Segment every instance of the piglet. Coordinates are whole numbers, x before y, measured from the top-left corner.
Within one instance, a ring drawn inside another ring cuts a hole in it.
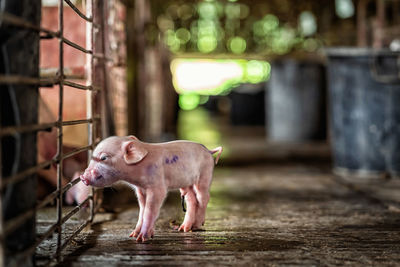
[[[168,190],[179,188],[182,198],[186,200],[187,210],[184,220],[178,231],[186,232],[198,229],[204,224],[206,209],[209,199],[209,192],[214,166],[213,154],[217,153],[215,164],[217,163],[222,151],[222,146],[209,151],[204,145],[187,141],[176,141],[154,144],[142,142],[133,136],[120,137],[112,136],[100,142],[94,151],[89,165],[85,171],[80,177],[83,183],[88,186],[101,187],[109,186],[118,181],[122,181],[134,188],[138,199],[140,210],[137,224],[129,237],[136,237],[138,242],[143,242],[154,236],[154,225]]]

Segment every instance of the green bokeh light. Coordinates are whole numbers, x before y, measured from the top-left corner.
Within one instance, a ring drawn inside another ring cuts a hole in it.
[[[255,60],[250,60],[246,65],[246,78],[247,82],[254,83],[259,83],[267,80],[268,79],[270,74],[271,68],[270,64],[268,62]]]
[[[212,2],[200,2],[198,6],[198,11],[200,18],[207,19],[213,19],[218,17],[217,6]]]
[[[240,14],[241,10],[240,9],[240,5],[238,4],[232,3],[228,3],[225,7],[225,14],[228,19],[235,19],[240,18]]]
[[[278,19],[275,15],[269,14],[265,16],[264,15],[263,22],[263,29],[264,33],[268,33],[274,30],[279,26],[279,21]]]
[[[178,100],[180,108],[184,110],[191,110],[196,108],[200,103],[200,96],[196,94],[182,94],[180,95],[179,96],[179,100]]]
[[[195,68],[190,72],[181,72],[182,69],[189,70],[193,68],[189,66],[181,65],[189,63],[195,65],[197,60],[195,59],[174,59],[171,64],[171,69],[173,77],[173,84],[178,94],[185,96],[180,101],[180,106],[183,105],[183,109],[190,109],[200,104],[203,104],[203,96],[216,95],[227,95],[234,88],[242,83],[260,83],[268,80],[270,76],[271,66],[267,61],[238,59],[234,60],[219,60],[211,59],[205,60],[215,65],[214,67],[208,66],[208,68],[213,68],[212,73],[204,74],[207,71]],[[196,78],[207,82],[201,83],[203,82],[190,83],[194,80],[190,77]],[[236,69],[235,75],[231,75],[234,69]],[[220,68],[215,66],[221,63]],[[204,59],[198,61],[204,63]],[[226,68],[227,64],[231,67]],[[200,96],[200,100],[196,98]],[[193,88],[194,83],[196,88]],[[204,77],[201,77],[202,73]],[[195,97],[192,96],[194,93]]]
[[[241,54],[245,51],[247,46],[246,41],[246,40],[241,37],[233,37],[228,41],[229,45],[228,43],[229,48],[233,53],[237,54]]]
[[[185,28],[179,28],[176,32],[175,34],[178,39],[179,39],[180,43],[185,44],[190,40],[191,36],[190,32]]]
[[[197,44],[199,51],[203,53],[209,53],[213,51],[214,51],[217,46],[217,39],[213,36],[201,36],[203,37],[199,37]]]
[[[181,42],[177,37],[174,31],[172,30],[167,30],[166,35],[166,43],[169,48],[172,52],[176,52],[179,51]]]
[[[253,31],[256,37],[265,37],[269,35],[274,34],[274,31],[278,30],[279,24],[279,20],[276,16],[271,14],[268,14],[261,19],[261,20],[254,22],[253,27]]]

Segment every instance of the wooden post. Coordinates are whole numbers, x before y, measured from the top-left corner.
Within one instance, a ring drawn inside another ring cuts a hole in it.
[[[128,43],[128,59],[127,63],[128,71],[128,87],[129,127],[129,133],[137,135],[140,138],[145,138],[146,134],[145,123],[147,110],[145,102],[145,90],[148,79],[146,71],[145,56],[145,51],[147,46],[145,34],[146,26],[150,18],[149,1],[145,0],[135,0],[134,5],[129,8],[129,14],[127,17],[129,34],[127,35]]]
[[[366,11],[367,5],[367,0],[359,0],[357,4],[357,46],[360,47],[367,47],[367,15]]]
[[[384,36],[385,18],[385,0],[376,0],[377,10],[377,14],[376,18],[373,23],[373,48],[379,49],[383,47]]]

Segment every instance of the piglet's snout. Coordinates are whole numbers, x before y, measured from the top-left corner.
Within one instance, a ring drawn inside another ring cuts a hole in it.
[[[81,175],[80,176],[81,181],[87,186],[90,184],[89,179],[87,177],[87,173],[85,170],[85,173]]]

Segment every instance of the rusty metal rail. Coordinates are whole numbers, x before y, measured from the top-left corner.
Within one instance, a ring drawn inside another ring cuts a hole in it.
[[[58,30],[54,31],[37,26],[21,18],[11,14],[0,12],[0,19],[4,24],[37,32],[41,35],[41,39],[57,39],[59,43],[59,64],[56,75],[48,77],[28,77],[17,75],[10,75],[0,74],[0,84],[29,85],[35,85],[45,87],[59,85],[59,104],[57,122],[12,126],[0,128],[0,138],[26,133],[51,130],[54,126],[57,130],[57,154],[53,159],[45,161],[14,175],[7,177],[0,177],[0,193],[12,184],[23,181],[26,177],[55,164],[57,168],[57,189],[48,195],[32,209],[25,212],[7,221],[3,222],[2,216],[0,211],[0,250],[3,254],[6,237],[15,231],[28,220],[35,216],[36,212],[56,199],[57,219],[56,223],[51,225],[47,231],[40,236],[33,245],[16,255],[20,261],[33,255],[37,247],[44,241],[56,233],[57,237],[56,252],[49,264],[62,260],[61,252],[78,233],[88,225],[99,207],[99,203],[95,203],[95,191],[93,190],[85,200],[63,216],[63,195],[81,180],[77,178],[63,186],[62,182],[63,160],[85,151],[90,155],[95,146],[100,140],[96,130],[100,121],[100,115],[96,114],[96,110],[93,106],[96,99],[96,93],[101,92],[105,85],[93,85],[94,58],[97,64],[115,63],[112,58],[107,57],[104,50],[100,53],[94,52],[94,41],[105,42],[94,38],[95,31],[101,31],[102,25],[94,22],[93,14],[100,16],[105,12],[93,12],[94,8],[99,8],[100,4],[95,6],[96,0],[86,0],[86,15],[78,9],[70,0],[58,0]],[[87,119],[64,121],[63,116],[63,110],[64,86],[87,91]],[[66,79],[64,67],[64,44],[74,48],[86,54],[86,86]],[[64,2],[81,18],[86,21],[86,29],[87,33],[86,48],[64,37]],[[88,124],[88,146],[77,148],[67,153],[63,152],[63,126]],[[77,227],[70,236],[63,240],[63,231],[62,227],[71,217],[89,203],[91,217]],[[100,17],[96,20],[102,22],[104,18]],[[4,265],[4,261],[0,260],[0,267]],[[2,156],[0,152],[0,160]]]
[[[0,128],[0,137],[5,136],[13,135],[23,133],[41,131],[47,131],[51,130],[52,127],[67,126],[82,124],[88,123],[92,123],[101,119],[98,115],[94,118],[80,120],[64,121],[59,122],[59,121],[48,123],[36,124],[32,125],[12,126]]]

